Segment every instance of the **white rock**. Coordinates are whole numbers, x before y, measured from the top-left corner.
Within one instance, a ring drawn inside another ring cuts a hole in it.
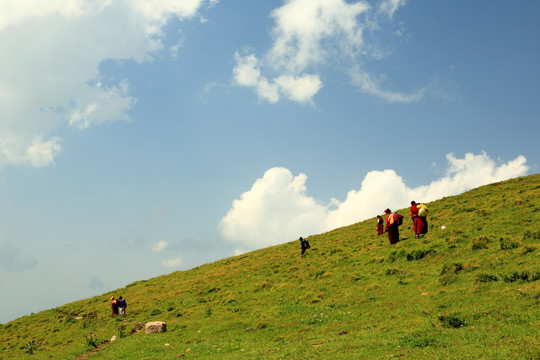
[[[149,334],[154,333],[158,333],[165,332],[167,331],[165,322],[157,321],[153,322],[150,322],[145,324],[145,333]]]

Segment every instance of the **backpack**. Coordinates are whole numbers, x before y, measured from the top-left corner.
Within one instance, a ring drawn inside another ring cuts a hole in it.
[[[428,214],[428,210],[427,206],[423,204],[419,204],[418,207],[418,216],[426,218]]]
[[[306,249],[310,249],[310,245],[308,241],[306,239]]]
[[[403,215],[397,214],[399,213],[395,213],[393,214],[394,218],[394,224],[396,224],[398,226],[402,225],[403,221]]]

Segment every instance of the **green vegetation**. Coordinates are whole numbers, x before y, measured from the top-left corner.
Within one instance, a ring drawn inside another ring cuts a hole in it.
[[[0,326],[0,359],[178,359],[335,359],[540,359],[540,297],[540,174],[480,187],[459,196],[449,197],[430,203],[429,233],[421,239],[415,239],[408,217],[400,228],[403,241],[391,246],[386,236],[375,236],[375,218],[308,238],[312,247],[304,259],[299,256],[299,242],[295,241],[148,280],[136,282],[110,293],[20,318]],[[109,316],[109,297],[122,294],[129,302],[127,317]],[[167,333],[147,335],[142,330],[147,321],[166,321]]]

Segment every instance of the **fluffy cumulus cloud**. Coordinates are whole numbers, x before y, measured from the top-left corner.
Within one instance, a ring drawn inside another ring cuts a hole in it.
[[[137,101],[129,93],[129,81],[125,78],[117,83],[104,84],[100,78],[99,65],[106,60],[133,60],[139,63],[149,61],[163,48],[162,29],[171,17],[185,18],[194,16],[205,2],[212,6],[217,1],[193,0],[180,1],[170,0],[80,0],[66,1],[2,0],[0,4],[0,46],[2,53],[0,61],[0,168],[12,164],[19,164],[38,167],[51,165],[62,148],[58,134],[63,127],[80,130],[109,121],[129,120],[128,112]]]
[[[324,226],[320,221],[326,217],[327,210],[325,206],[316,203],[314,199],[306,195],[306,189],[305,182],[307,178],[303,173],[295,176],[286,168],[272,168],[265,173],[263,177],[255,182],[250,190],[241,195],[240,199],[234,201],[232,208],[221,221],[221,233],[225,238],[242,243],[248,249],[259,248],[288,241],[298,234],[310,233],[324,230]]]
[[[320,204],[307,195],[306,183],[307,177],[303,173],[295,176],[286,168],[273,168],[267,171],[262,178],[256,180],[252,187],[233,202],[232,207],[220,223],[221,234],[227,240],[241,245],[243,250],[250,250],[290,241],[301,236],[319,233],[367,219],[381,213],[386,208],[396,209],[406,207],[413,199],[420,202],[429,202],[446,196],[455,195],[479,186],[527,174],[526,157],[520,156],[506,163],[495,162],[485,152],[477,155],[469,153],[460,159],[451,154],[447,155],[448,169],[445,176],[427,185],[414,188],[408,187],[400,176],[394,170],[372,171],[365,176],[358,190],[350,190],[343,201],[331,199],[329,204]]]
[[[407,102],[416,101],[423,97],[425,89],[408,94],[384,90],[376,77],[370,74],[361,66],[363,59],[370,51],[370,46],[365,43],[364,28],[378,29],[377,19],[382,14],[391,20],[399,7],[405,5],[405,0],[382,0],[374,10],[366,1],[348,2],[344,0],[288,0],[280,7],[274,10],[271,14],[274,24],[271,32],[273,39],[272,47],[260,58],[250,51],[235,56],[236,65],[233,71],[233,79],[236,85],[253,88],[260,99],[273,103],[278,102],[282,97],[301,103],[310,103],[322,87],[321,72],[328,65],[333,68],[340,68],[351,76],[351,82],[361,91],[391,102]]]

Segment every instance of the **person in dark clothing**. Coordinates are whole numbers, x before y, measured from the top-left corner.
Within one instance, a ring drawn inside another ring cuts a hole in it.
[[[310,248],[309,242],[301,237],[298,239],[300,240],[301,252],[301,257],[304,257],[306,252],[306,250]]]
[[[127,305],[126,301],[121,295],[118,299],[119,303],[119,314],[122,315],[126,315],[126,311]]]

